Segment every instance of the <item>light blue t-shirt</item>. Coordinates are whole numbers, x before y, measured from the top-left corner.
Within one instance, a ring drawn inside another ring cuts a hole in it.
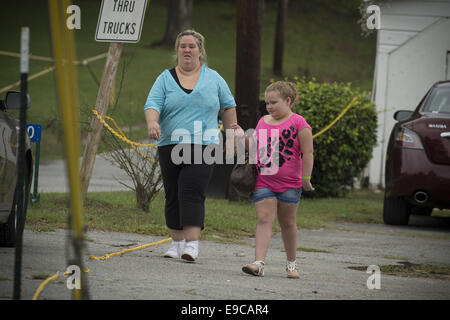
[[[144,109],[145,110],[150,108],[156,110],[159,114],[159,123],[161,130],[161,139],[156,143],[159,146],[182,143],[187,143],[208,145],[212,142],[218,143],[218,110],[235,107],[236,103],[225,80],[215,71],[202,64],[200,75],[196,85],[192,92],[188,94],[178,84],[168,69],[164,71],[159,75],[149,93]]]

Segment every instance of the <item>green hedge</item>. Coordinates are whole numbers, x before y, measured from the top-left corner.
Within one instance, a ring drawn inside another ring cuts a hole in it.
[[[293,111],[303,116],[313,129],[313,135],[319,132],[334,120],[356,96],[358,97],[351,107],[340,120],[326,132],[314,138],[314,165],[312,177],[312,183],[316,190],[312,193],[305,193],[306,196],[331,197],[342,196],[353,186],[355,178],[359,177],[371,158],[373,149],[376,144],[377,114],[374,103],[370,101],[367,92],[362,92],[356,88],[352,88],[350,84],[334,83],[317,83],[314,79],[310,81],[294,79],[295,83],[299,92],[299,98],[293,107]]]

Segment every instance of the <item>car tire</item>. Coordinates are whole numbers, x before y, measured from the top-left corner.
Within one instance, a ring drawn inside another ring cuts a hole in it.
[[[386,197],[386,194],[384,198],[383,213],[383,220],[385,224],[396,225],[408,225],[411,210],[411,206],[408,202],[401,198],[395,197]]]
[[[25,215],[24,220],[20,226],[17,219],[18,215],[18,200],[19,189],[16,187],[14,199],[8,221],[4,224],[0,224],[0,247],[16,247],[17,235],[22,233],[24,228],[29,197],[30,183],[28,172],[28,167],[25,173],[25,177],[23,189],[23,194],[24,196],[22,200],[23,202],[24,213]]]

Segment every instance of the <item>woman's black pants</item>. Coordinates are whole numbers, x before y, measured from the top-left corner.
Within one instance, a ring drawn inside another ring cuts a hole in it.
[[[204,227],[205,209],[204,205],[205,199],[205,193],[212,175],[213,165],[204,163],[202,156],[201,163],[194,163],[194,145],[184,145],[191,148],[191,161],[188,163],[174,164],[172,157],[172,150],[177,145],[166,145],[158,148],[159,160],[165,193],[165,214],[166,224],[169,229],[182,230],[184,226],[197,226],[203,229]],[[199,149],[203,152],[204,146]],[[198,157],[196,157],[196,162],[198,162]]]

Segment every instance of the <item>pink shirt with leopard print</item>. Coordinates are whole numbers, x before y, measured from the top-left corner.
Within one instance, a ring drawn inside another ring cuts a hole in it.
[[[282,123],[277,125],[271,125],[266,123],[263,116],[259,121],[254,131],[253,135],[257,142],[256,163],[257,175],[254,189],[268,188],[274,192],[283,192],[289,189],[302,187],[302,170],[301,147],[299,143],[298,134],[304,128],[312,129],[303,117],[294,113],[291,117]]]

